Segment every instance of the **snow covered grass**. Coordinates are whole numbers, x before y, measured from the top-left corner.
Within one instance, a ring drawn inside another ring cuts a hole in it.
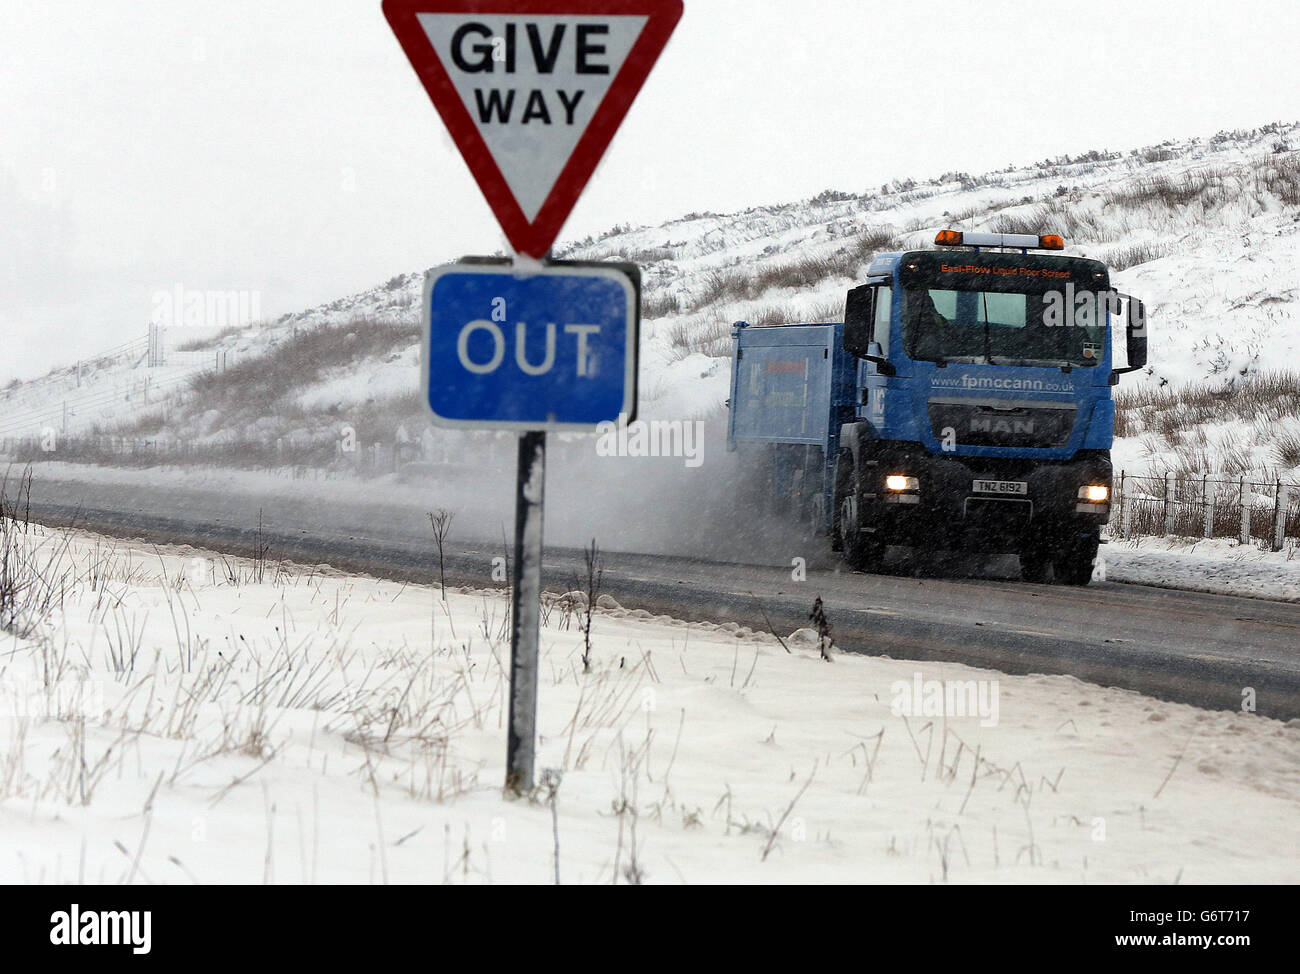
[[[1125,419],[1117,422],[1117,435],[1129,436],[1148,428],[1170,437],[1187,431],[1195,426],[1240,417],[1251,419],[1261,418],[1271,422],[1300,415],[1300,371],[1273,370],[1219,382],[1203,382],[1173,390],[1168,387],[1144,387],[1122,390],[1115,396],[1117,411],[1124,413]]]
[[[1214,169],[1198,168],[1175,174],[1161,172],[1140,177],[1106,194],[1103,200],[1107,206],[1117,206],[1133,210],[1152,205],[1176,212],[1198,202],[1207,205],[1221,205],[1228,197],[1223,173]]]
[[[0,483],[0,630],[22,637],[30,636],[61,599],[66,577],[63,561],[64,549],[56,543],[35,542],[31,536],[31,525],[26,511],[30,500],[31,477],[28,472],[19,478],[12,491],[8,476]]]
[[[744,265],[709,271],[690,310],[699,310],[718,304],[753,300],[784,289],[800,291],[819,288],[829,281],[843,280],[852,282],[875,253],[900,249],[904,243],[891,226],[876,226],[858,234],[850,245],[827,253],[817,253],[791,259],[789,254],[757,267]]]
[[[514,801],[503,795],[508,604],[501,593],[414,586],[184,548],[164,549],[32,526],[14,543],[62,549],[70,569],[37,628],[0,646],[0,880],[11,882],[719,882],[1286,882],[1297,867],[1298,726],[1238,713],[1214,713],[1057,677],[1015,677],[958,666],[836,654],[823,663],[812,632],[770,635],[625,611],[605,596],[591,619],[590,672],[584,672],[583,597],[560,592],[543,605],[538,788]]]
[[[251,425],[268,416],[282,416],[288,411],[304,415],[306,410],[294,400],[306,389],[344,368],[354,370],[361,363],[403,352],[419,339],[419,325],[413,321],[395,323],[356,320],[301,333],[274,346],[263,356],[242,362],[229,369],[205,374],[194,379],[195,401],[207,410],[220,410],[223,426]]]
[[[1209,472],[1234,476],[1264,473],[1290,480],[1300,466],[1300,370],[1272,370],[1177,386],[1143,386],[1120,390],[1116,396],[1116,437],[1137,439],[1153,473],[1158,476],[1170,471],[1181,476],[1197,476]]]

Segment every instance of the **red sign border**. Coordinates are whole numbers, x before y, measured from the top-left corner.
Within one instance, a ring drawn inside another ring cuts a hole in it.
[[[383,13],[461,153],[506,236],[517,252],[541,259],[548,252],[684,12],[682,0],[382,0]],[[648,20],[532,223],[528,221],[416,16],[421,13],[498,15],[645,15]]]

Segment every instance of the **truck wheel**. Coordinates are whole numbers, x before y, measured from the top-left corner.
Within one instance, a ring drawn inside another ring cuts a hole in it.
[[[1040,547],[1035,546],[1023,550],[1019,553],[1021,577],[1023,581],[1035,583],[1047,583],[1049,575],[1049,569],[1053,563],[1046,551]]]
[[[834,475],[834,488],[832,498],[831,525],[830,538],[832,551],[840,553],[843,549],[843,535],[841,527],[842,500],[851,483],[852,460],[849,451],[841,451],[836,459]]]
[[[861,530],[859,525],[847,520],[845,512],[841,512],[841,519],[843,534],[843,556],[846,563],[856,571],[873,572],[878,570],[884,555],[885,545]]]
[[[846,451],[837,458],[832,531],[832,549],[842,551],[845,562],[854,570],[870,572],[876,570],[883,559],[885,545],[870,534],[861,530],[861,513],[858,508],[855,470],[851,454]]]
[[[1063,556],[1053,560],[1054,580],[1056,584],[1078,586],[1086,586],[1091,581],[1100,541],[1095,536],[1077,541]]]

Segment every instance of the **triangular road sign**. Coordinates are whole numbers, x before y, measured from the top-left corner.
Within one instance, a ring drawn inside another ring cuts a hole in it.
[[[383,0],[383,12],[515,250],[538,258],[546,254],[682,15],[682,0]]]

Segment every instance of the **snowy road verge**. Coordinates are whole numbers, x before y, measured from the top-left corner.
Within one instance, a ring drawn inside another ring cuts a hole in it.
[[[1279,553],[1225,539],[1147,538],[1133,542],[1113,541],[1102,548],[1106,580],[1190,591],[1292,602],[1300,601],[1300,561],[1294,541]]]
[[[784,649],[772,636],[608,608],[594,616],[592,672],[582,672],[583,635],[571,603],[551,602],[543,616],[539,768],[558,771],[530,800],[502,797],[508,646],[505,600],[497,592],[437,591],[314,568],[236,559],[193,549],[150,546],[34,527],[14,538],[62,593],[59,605],[24,638],[4,635],[0,651],[0,882],[555,882],[684,882],[1280,882],[1293,880],[1300,861],[1300,724],[1172,704],[1063,677],[1015,677],[958,665],[839,655],[827,664],[801,633]]]

